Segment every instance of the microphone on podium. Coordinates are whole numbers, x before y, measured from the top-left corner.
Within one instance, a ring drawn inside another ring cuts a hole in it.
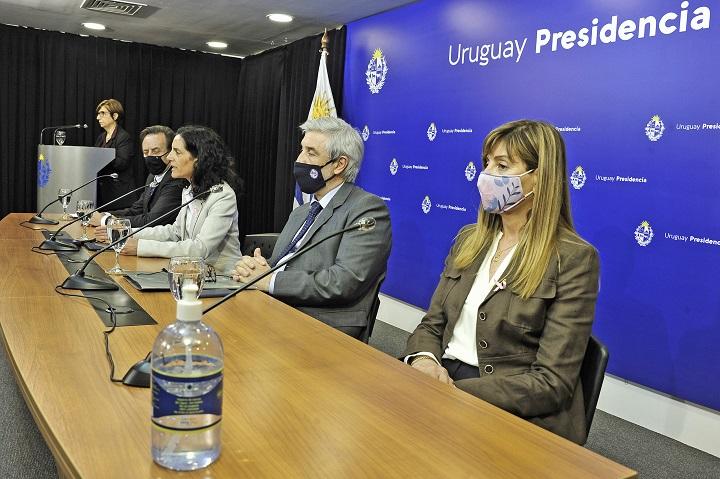
[[[42,144],[43,140],[43,135],[46,130],[53,129],[57,130],[62,129],[87,129],[89,125],[85,124],[76,124],[72,125],[67,125],[51,126],[43,128],[41,131],[39,144]]]
[[[226,295],[203,311],[203,316],[241,292],[248,289],[259,281],[281,268],[294,259],[313,249],[324,242],[334,237],[350,231],[356,230],[364,232],[373,230],[376,224],[376,220],[371,217],[363,217],[355,223],[348,227],[331,233],[310,244],[302,247],[291,256],[279,262],[273,267],[244,284],[239,288]],[[130,368],[123,378],[122,383],[128,386],[150,388],[150,372],[149,353],[145,359],[141,360]]]
[[[87,185],[100,179],[109,177],[115,180],[120,176],[116,173],[112,173],[107,175],[101,175],[97,177],[92,179],[85,183],[73,189],[65,195],[60,196],[55,200],[49,203],[37,214],[31,218],[28,222],[36,224],[43,224],[56,225],[60,222],[42,217],[42,213],[50,206],[55,203],[70,195],[76,191]]]
[[[146,185],[143,185],[124,194],[102,205],[87,213],[82,215],[66,224],[50,235],[48,239],[42,242],[38,248],[42,250],[65,251],[76,251],[80,248],[74,244],[56,240],[56,237],[67,227],[83,219],[84,217],[89,216],[119,200],[124,198],[140,190],[156,185],[158,184],[154,181]]]
[[[61,286],[63,289],[84,290],[117,290],[118,287],[116,283],[103,280],[85,275],[85,270],[91,261],[100,254],[140,232],[172,214],[178,211],[192,202],[211,193],[221,192],[224,185],[218,184],[192,198],[139,228],[124,237],[110,243],[90,256],[76,272],[66,278]]]

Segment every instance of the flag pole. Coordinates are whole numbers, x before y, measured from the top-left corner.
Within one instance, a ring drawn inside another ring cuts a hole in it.
[[[324,28],[324,33],[321,39],[321,48],[320,52],[322,53],[326,53],[328,52],[327,48],[329,41],[329,39],[327,33],[327,28]]]

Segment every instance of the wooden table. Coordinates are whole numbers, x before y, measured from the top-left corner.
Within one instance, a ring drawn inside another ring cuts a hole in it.
[[[61,477],[108,478],[142,478],[171,477],[196,478],[324,477],[579,478],[636,478],[635,472],[518,418],[464,392],[435,381],[404,364],[313,319],[260,292],[246,291],[208,315],[205,320],[219,332],[225,347],[224,409],[221,458],[207,469],[181,475],[155,465],[150,457],[150,391],[110,383],[104,354],[101,322],[86,299],[63,297],[52,291],[68,274],[56,257],[30,253],[30,248],[41,241],[41,234],[18,226],[29,214],[10,214],[0,222],[0,253],[5,274],[0,277],[0,323],[4,344],[26,402],[54,456]],[[118,283],[160,324],[119,328],[110,338],[119,376],[147,353],[161,328],[174,320],[174,302],[169,293],[139,293],[122,280]],[[166,260],[121,257],[121,265],[127,269],[158,270]],[[108,267],[113,261],[111,252],[98,256],[99,264]]]

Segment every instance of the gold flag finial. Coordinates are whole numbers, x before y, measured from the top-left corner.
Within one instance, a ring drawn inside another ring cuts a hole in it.
[[[321,52],[323,52],[327,51],[327,47],[329,42],[329,39],[327,34],[327,30],[325,27],[324,32],[324,33],[321,39]]]

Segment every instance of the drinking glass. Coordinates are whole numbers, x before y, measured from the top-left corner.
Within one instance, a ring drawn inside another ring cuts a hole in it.
[[[67,209],[70,203],[71,197],[71,189],[67,188],[60,188],[58,191],[58,198],[61,202],[63,209],[63,214],[61,219],[65,221],[69,220],[70,218],[69,214],[67,213]]]
[[[182,257],[174,257],[170,259],[168,270],[168,279],[171,292],[176,301],[182,299],[182,289],[184,284],[191,283],[197,285],[198,289],[198,295],[202,291],[205,280],[206,272],[206,266],[203,257],[184,256]]]
[[[93,201],[89,200],[78,200],[77,204],[77,208],[76,212],[78,216],[82,218],[81,223],[83,227],[83,234],[80,240],[83,241],[87,241],[91,239],[87,236],[87,227],[89,224],[91,215],[86,214],[93,210],[94,206]]]
[[[107,230],[109,241],[112,243],[119,240],[123,240],[113,246],[115,253],[115,265],[110,269],[106,271],[106,273],[116,275],[121,275],[126,272],[119,266],[119,254],[125,246],[127,237],[131,230],[131,223],[129,219],[111,218],[107,224]]]
[[[64,143],[66,139],[66,131],[62,130],[56,130],[54,133],[54,139],[56,143],[58,146],[62,146]]]

